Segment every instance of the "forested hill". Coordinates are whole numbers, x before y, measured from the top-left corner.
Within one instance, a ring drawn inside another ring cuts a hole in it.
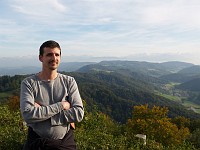
[[[198,65],[194,65],[189,67],[184,68],[179,71],[178,72],[165,75],[164,75],[159,78],[174,82],[179,82],[181,83],[189,81],[200,77],[200,66]]]
[[[177,88],[184,89],[182,90],[196,91],[200,91],[200,77],[198,78],[196,78],[189,81],[183,83],[177,86]]]
[[[124,61],[104,61],[99,63],[93,64],[87,64],[75,72],[65,72],[64,68],[62,73],[73,76],[78,83],[80,91],[82,98],[86,101],[89,112],[90,111],[97,109],[108,115],[112,118],[118,122],[125,123],[129,117],[131,118],[133,106],[145,104],[149,104],[149,106],[157,105],[158,106],[165,106],[169,108],[169,117],[184,116],[188,118],[200,118],[200,115],[188,110],[179,102],[171,100],[170,98],[162,95],[163,87],[168,84],[168,80],[159,78],[164,75],[173,73],[178,72],[182,69],[193,66],[191,64],[179,62],[174,62],[174,68],[172,63],[150,63],[146,62]],[[14,90],[15,94],[19,92],[20,84],[21,80],[26,76],[16,75],[14,76],[2,76],[0,79],[0,93],[12,93]],[[169,91],[164,90],[165,94]]]
[[[123,69],[128,70],[132,72],[137,72],[151,76],[157,77],[173,73],[176,73],[181,70],[195,65],[192,64],[183,62],[173,62],[155,63],[146,62],[132,61],[123,61],[117,60],[119,61],[103,61],[99,63],[93,64],[88,65],[84,66],[78,70],[76,70],[81,72],[98,71],[110,71],[125,70]]]
[[[99,63],[86,65],[79,69],[78,69],[76,73],[72,73],[72,76],[75,76],[80,85],[80,89],[82,93],[84,99],[88,100],[88,104],[95,104],[104,112],[108,114],[113,118],[118,121],[123,122],[127,120],[131,115],[131,110],[133,106],[143,104],[165,106],[169,107],[169,115],[172,117],[180,115],[190,118],[196,118],[200,117],[199,114],[189,111],[184,107],[179,102],[170,100],[170,95],[174,96],[172,91],[165,90],[163,91],[164,86],[171,82],[165,78],[160,78],[163,76],[181,72],[183,69],[186,70],[196,65],[189,63],[181,62],[173,61],[175,62],[153,63],[148,62],[128,61],[119,61],[103,61]],[[159,93],[162,92],[170,94],[164,97]],[[195,77],[199,73],[198,71],[193,74]],[[183,94],[179,91],[181,96]],[[179,96],[178,99],[182,99]],[[173,90],[177,91],[176,89]]]
[[[74,73],[66,73],[75,77],[79,85],[80,91],[83,99],[85,99],[90,111],[96,105],[103,112],[109,115],[115,120],[123,123],[127,121],[127,119],[131,117],[131,111],[134,105],[150,104],[148,105],[151,106],[155,105],[158,106],[165,106],[169,108],[169,116],[171,117],[180,116],[184,116],[188,118],[192,118],[192,119],[200,117],[200,115],[188,110],[183,106],[176,102],[170,100],[164,97],[158,95],[153,91],[157,88],[155,86],[146,82],[141,82],[133,79],[135,77],[127,78],[117,73],[107,73],[103,72],[95,73]]]

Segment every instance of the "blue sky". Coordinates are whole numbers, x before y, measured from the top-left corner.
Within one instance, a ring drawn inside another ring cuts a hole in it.
[[[0,0],[0,49],[1,57],[16,57],[38,55],[38,49],[42,42],[51,39],[58,41],[62,47],[63,55],[84,55],[102,57],[123,57],[127,56],[144,57],[148,56],[154,58],[157,56],[172,60],[188,61],[196,64],[200,64],[200,1],[198,0]]]

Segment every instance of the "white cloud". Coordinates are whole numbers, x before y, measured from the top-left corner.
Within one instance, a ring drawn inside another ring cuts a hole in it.
[[[30,20],[33,19],[42,21],[43,20],[53,21],[52,18],[54,19],[57,17],[58,17],[67,11],[67,7],[63,5],[60,1],[56,0],[20,0],[14,0],[14,3],[11,4],[11,7],[18,13],[24,14],[26,18],[30,18]]]
[[[138,15],[139,13],[141,23],[143,23],[147,25],[154,25],[158,26],[167,25],[173,25],[184,28],[185,27],[195,27],[199,29],[200,21],[200,16],[196,15],[200,13],[200,8],[199,10],[200,5],[199,1],[195,0],[187,1],[189,0],[183,0],[163,1],[153,0],[151,1],[147,1],[144,3],[139,3],[138,8]]]
[[[0,11],[0,29],[0,41],[5,43],[1,48],[14,50],[16,49],[7,43],[18,43],[21,49],[26,49],[29,47],[38,47],[40,43],[47,39],[54,39],[60,41],[66,49],[70,48],[70,53],[98,55],[117,55],[119,56],[140,53],[172,53],[176,52],[191,53],[196,53],[200,45],[200,15],[200,1],[196,0],[165,0],[167,1],[159,0],[74,0],[70,1],[64,0],[7,0]]]

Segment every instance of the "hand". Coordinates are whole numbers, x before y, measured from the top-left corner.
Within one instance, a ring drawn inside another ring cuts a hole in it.
[[[41,105],[35,102],[34,105],[36,107],[40,107]]]
[[[70,108],[70,103],[66,101],[63,101],[61,102],[64,109],[66,110]]]

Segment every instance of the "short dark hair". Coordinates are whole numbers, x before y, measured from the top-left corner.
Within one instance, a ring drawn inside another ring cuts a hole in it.
[[[45,47],[50,48],[59,48],[60,50],[60,56],[61,54],[61,48],[59,44],[55,41],[51,40],[49,40],[45,42],[40,46],[39,51],[39,55],[41,55],[42,56],[44,52],[44,49]]]

